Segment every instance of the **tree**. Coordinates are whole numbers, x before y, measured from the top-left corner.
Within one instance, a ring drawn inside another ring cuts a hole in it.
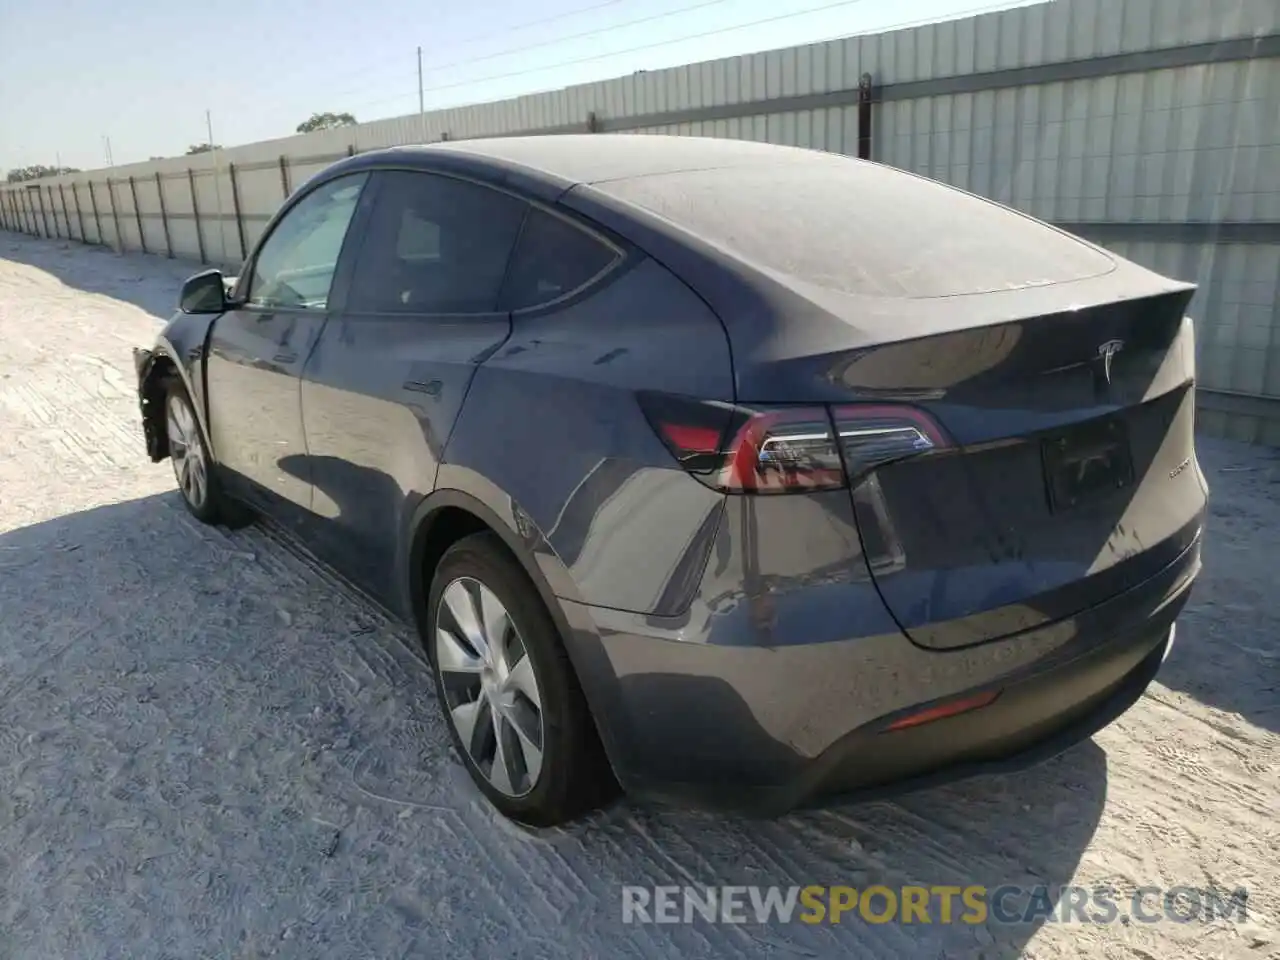
[[[191,155],[204,153],[222,149],[221,145],[215,144],[211,144],[207,143],[198,144],[189,146],[186,152],[187,155]]]
[[[303,134],[338,128],[357,124],[356,118],[348,112],[338,113],[325,112],[313,114],[309,119],[298,125],[296,129],[298,133]]]
[[[8,171],[7,176],[7,182],[14,183],[36,180],[42,178],[80,172],[78,168],[53,166],[39,164],[29,166]]]

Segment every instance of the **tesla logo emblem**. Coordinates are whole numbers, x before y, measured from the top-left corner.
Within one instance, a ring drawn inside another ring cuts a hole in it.
[[[1102,364],[1103,377],[1107,386],[1111,385],[1111,377],[1112,359],[1124,348],[1124,342],[1120,340],[1109,340],[1098,347],[1098,357]]]

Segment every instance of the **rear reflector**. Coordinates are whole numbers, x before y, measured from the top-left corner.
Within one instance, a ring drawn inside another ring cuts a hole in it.
[[[666,446],[688,472],[712,488],[731,493],[774,494],[839,489],[879,466],[949,445],[939,426],[925,413],[912,407],[885,404],[797,407],[746,407],[643,391],[638,396],[642,411]]]
[[[982,708],[989,705],[997,699],[1000,691],[991,691],[937,705],[903,717],[885,727],[883,733],[915,727]]]

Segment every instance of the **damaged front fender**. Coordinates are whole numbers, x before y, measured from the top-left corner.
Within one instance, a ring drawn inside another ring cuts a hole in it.
[[[169,364],[160,362],[167,359],[153,351],[141,348],[133,348],[133,356],[138,382],[138,397],[147,455],[152,462],[159,462],[168,456],[167,436],[163,419],[164,392],[163,381],[165,369]]]

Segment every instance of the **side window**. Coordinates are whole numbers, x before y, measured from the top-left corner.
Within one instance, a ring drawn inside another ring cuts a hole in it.
[[[427,173],[397,171],[380,174],[379,191],[356,265],[347,305],[352,312],[399,313],[482,313],[496,310],[499,290],[527,204],[511,196],[473,183]]]
[[[338,179],[317,188],[296,204],[275,228],[258,252],[248,290],[248,305],[268,308],[285,307],[325,310],[341,248],[367,175],[357,174]]]
[[[521,235],[504,290],[503,304],[507,309],[516,310],[543,304],[575,291],[608,269],[620,256],[616,250],[568,221],[534,207],[530,212]]]

